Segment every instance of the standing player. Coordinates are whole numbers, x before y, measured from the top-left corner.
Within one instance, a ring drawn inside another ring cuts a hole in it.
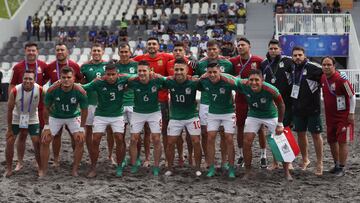
[[[248,78],[249,76],[250,70],[255,69],[260,69],[260,65],[263,60],[261,57],[251,54],[250,51],[251,46],[250,42],[247,38],[241,37],[237,42],[237,48],[239,56],[229,59],[233,65],[236,74],[242,78]],[[247,115],[248,109],[248,105],[246,100],[246,96],[237,92],[235,99],[236,109],[237,134],[237,139],[239,150],[240,156],[237,163],[242,167],[244,159],[243,156],[243,148],[242,150],[243,144],[244,126]],[[260,131],[259,134],[259,142],[261,150],[260,160],[260,164],[261,168],[267,168],[266,153],[266,138],[265,133]]]
[[[168,76],[167,68],[167,63],[174,58],[172,54],[164,53],[159,53],[159,42],[157,38],[151,37],[147,39],[146,50],[147,48],[147,53],[143,55],[137,56],[133,60],[138,61],[144,60],[148,62],[151,70],[154,72],[163,76]],[[162,130],[161,130],[163,138],[164,151],[166,152],[167,134],[167,127],[169,120],[169,115],[168,92],[165,90],[161,90],[158,95],[161,108],[162,120]],[[145,127],[145,135],[144,139],[149,139],[149,130]],[[151,143],[145,140],[144,140],[145,143]],[[145,162],[145,166],[149,163]]]
[[[329,171],[337,176],[345,176],[345,169],[348,153],[348,142],[353,141],[354,125],[354,116],[356,100],[352,86],[349,81],[341,78],[339,73],[335,70],[335,59],[331,57],[324,57],[321,62],[323,73],[321,80],[324,101],[327,130],[327,140],[329,144],[334,161],[334,167]]]
[[[81,67],[81,73],[84,77],[82,80],[82,84],[90,83],[92,81],[97,78],[100,78],[103,74],[104,76],[104,70],[107,63],[102,60],[102,57],[104,53],[104,51],[101,45],[101,44],[96,43],[92,45],[91,52],[92,59],[87,63],[83,64]],[[90,156],[91,158],[92,140],[92,131],[93,127],[94,115],[97,104],[97,93],[94,91],[89,91],[91,92],[87,92],[88,102],[88,113],[86,123],[85,133],[86,141],[86,145]],[[111,161],[111,153],[109,153],[109,157]],[[111,151],[109,150],[109,152],[113,152]],[[112,136],[111,133],[110,136]]]
[[[265,82],[274,86],[278,89],[283,99],[285,106],[285,111],[283,123],[285,127],[291,127],[292,117],[291,99],[290,95],[292,86],[291,85],[291,81],[292,61],[290,57],[284,56],[281,55],[281,49],[279,41],[275,39],[271,39],[268,44],[268,52],[265,60],[261,64],[261,69],[263,74],[263,78]],[[279,166],[275,159],[274,159],[271,167],[269,167],[269,170],[277,169]],[[289,164],[289,168],[293,168],[290,162]]]
[[[215,159],[215,144],[216,136],[219,131],[220,126],[223,126],[224,130],[224,135],[227,152],[228,160],[229,161],[228,176],[231,178],[235,178],[235,172],[234,163],[235,153],[234,149],[233,136],[235,132],[235,117],[232,90],[234,90],[236,86],[235,82],[235,78],[229,75],[221,75],[221,68],[217,61],[212,62],[210,60],[207,69],[207,76],[200,81],[202,90],[208,93],[209,98],[209,108],[207,120],[207,129],[208,133],[207,138],[207,162],[209,166],[207,177],[213,177],[215,174],[215,167],[214,163]]]
[[[224,59],[219,59],[220,49],[219,45],[216,40],[211,40],[207,42],[207,58],[199,62],[193,74],[200,76],[206,73],[209,62],[216,60],[219,66],[221,72],[233,75],[234,73],[232,64],[228,61]],[[211,102],[211,95],[206,91],[201,93],[200,105],[199,110],[199,116],[201,125],[202,147],[205,155],[205,159],[207,162],[207,148],[208,150],[207,143],[207,121],[209,109],[209,106]],[[226,153],[226,143],[224,137],[224,135],[221,131],[221,146],[222,166],[227,167],[226,162],[227,162]]]
[[[139,141],[140,137],[140,133],[144,127],[145,123],[147,122],[151,131],[152,135],[152,141],[154,145],[154,163],[153,172],[154,176],[158,176],[160,171],[159,164],[161,156],[161,146],[160,135],[162,122],[161,117],[161,113],[159,107],[159,103],[158,94],[160,87],[161,89],[164,81],[162,78],[151,78],[150,71],[150,64],[146,61],[139,61],[138,68],[138,77],[131,80],[130,79],[128,84],[130,88],[134,90],[134,111],[132,117],[130,130],[131,134],[130,153],[131,162],[132,166],[131,172],[135,174],[138,170],[139,166],[136,162],[138,155],[137,145]]]
[[[125,90],[125,86],[129,77],[126,75],[118,75],[116,64],[107,64],[105,70],[105,76],[95,80],[83,87],[88,93],[93,92],[97,93],[98,104],[95,111],[93,137],[92,141],[91,168],[88,177],[96,177],[96,165],[99,155],[99,147],[102,137],[105,133],[107,126],[110,126],[112,130],[116,145],[116,161],[117,165],[116,172],[116,176],[121,177],[123,170],[122,162],[125,156],[126,150],[124,143],[124,121],[123,112],[124,114],[123,98]]]
[[[5,173],[5,177],[8,177],[12,175],[12,166],[14,151],[14,145],[16,138],[16,136],[20,133],[24,135],[30,134],[33,145],[34,146],[35,156],[38,166],[40,166],[40,153],[39,136],[40,138],[38,110],[39,103],[41,103],[43,99],[43,91],[41,86],[35,83],[35,73],[30,70],[26,70],[24,74],[22,84],[17,85],[11,90],[8,101],[8,108],[7,117],[8,127],[6,135],[6,147],[5,151],[6,155],[6,162],[7,168]],[[20,143],[24,145],[26,143]]]
[[[188,67],[186,61],[181,58],[175,60],[174,70],[175,75],[166,79],[163,86],[170,91],[170,96],[171,100],[170,105],[170,120],[168,128],[168,141],[166,158],[168,162],[168,170],[164,175],[172,175],[172,170],[175,152],[175,145],[181,136],[183,129],[186,128],[191,137],[192,144],[194,148],[196,171],[196,176],[201,176],[200,167],[201,162],[200,127],[200,123],[197,112],[196,93],[199,86],[199,80],[187,75],[188,73]]]
[[[36,43],[29,42],[25,46],[24,51],[25,49],[25,59],[21,61],[14,66],[12,70],[12,75],[8,91],[8,95],[10,95],[13,88],[17,85],[22,83],[24,74],[27,70],[35,72],[35,83],[41,86],[45,84],[44,73],[47,68],[47,64],[42,61],[37,59],[39,53],[38,51],[38,47]],[[20,170],[23,166],[23,159],[26,145],[26,141],[27,135],[21,132],[18,138],[17,147],[17,152],[18,162],[15,171]],[[43,103],[39,103],[38,111],[39,115],[40,130],[44,127],[43,115],[42,117],[43,111]]]
[[[315,149],[317,160],[315,175],[319,176],[323,174],[323,141],[321,136],[322,128],[320,114],[320,81],[322,74],[322,70],[320,65],[309,61],[306,57],[304,48],[297,46],[295,46],[292,51],[293,68],[292,75],[292,91],[291,91],[293,115],[294,129],[298,134],[298,141],[302,157],[302,162],[301,166],[302,170],[306,170],[310,162],[308,155],[308,141],[306,131],[311,133],[315,147]]]
[[[60,79],[60,73],[62,68],[66,66],[71,67],[74,71],[75,82],[79,82],[82,80],[82,76],[80,72],[80,68],[77,63],[69,59],[68,60],[69,51],[65,43],[58,43],[55,47],[56,60],[52,62],[48,65],[48,67],[45,72],[45,76],[44,76],[46,81],[49,80],[51,85],[52,84],[56,82],[56,81]],[[52,144],[54,156],[54,166],[59,168],[60,160],[61,138],[62,131],[58,131],[60,136],[55,136]],[[73,145],[73,141],[72,139],[72,143]]]
[[[254,69],[249,72],[249,80],[241,80],[237,82],[237,90],[246,96],[247,102],[249,105],[249,111],[245,122],[244,135],[244,148],[245,174],[244,178],[246,179],[250,178],[252,174],[251,170],[252,154],[252,144],[257,133],[263,125],[267,128],[269,134],[282,134],[284,126],[282,122],[284,117],[285,106],[281,96],[277,88],[263,81],[262,73],[260,70]],[[288,169],[288,164],[285,164],[285,175],[288,180],[293,180]]]
[[[63,67],[60,72],[60,81],[49,88],[45,97],[45,104],[46,108],[44,111],[45,124],[41,139],[41,147],[40,151],[41,161],[41,169],[38,176],[42,177],[46,175],[48,167],[49,149],[50,142],[53,140],[53,136],[59,136],[58,133],[61,129],[63,125],[67,125],[72,136],[75,142],[74,156],[74,160],[72,172],[72,176],[78,176],[78,169],[83,153],[83,149],[85,138],[84,131],[87,115],[87,108],[88,108],[86,92],[80,85],[74,84],[75,78],[74,70],[70,67]],[[79,105],[81,109],[81,116],[80,118]]]

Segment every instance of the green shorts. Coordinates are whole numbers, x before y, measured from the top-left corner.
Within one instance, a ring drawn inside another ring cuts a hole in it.
[[[40,134],[40,128],[39,124],[30,124],[28,127],[28,132],[30,135],[31,136],[39,136]],[[15,124],[12,124],[12,129],[15,136],[19,134],[20,130],[19,125]]]
[[[294,127],[294,131],[299,132],[303,132],[308,131],[312,133],[321,133],[322,131],[322,125],[320,115],[304,116],[295,116],[294,114],[293,119]]]

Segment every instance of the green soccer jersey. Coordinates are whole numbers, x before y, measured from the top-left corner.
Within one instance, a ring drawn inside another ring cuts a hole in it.
[[[139,113],[152,113],[158,111],[159,111],[158,91],[162,88],[165,78],[161,78],[151,79],[148,84],[144,84],[140,82],[140,81],[138,77],[133,80],[129,81],[128,86],[129,88],[133,89],[134,93],[134,106],[133,111]]]
[[[226,73],[232,75],[234,75],[234,70],[232,64],[232,63],[227,60],[223,59],[219,59],[218,62],[219,66],[220,64],[220,69],[222,73]],[[204,60],[204,61],[199,62],[195,70],[194,75],[198,75],[199,77],[205,73],[207,72],[208,60]],[[209,105],[210,103],[210,98],[211,98],[208,92],[202,92],[200,100],[201,105],[202,104]]]
[[[84,89],[78,84],[74,84],[73,88],[70,91],[66,92],[62,90],[60,85],[54,85],[49,88],[45,96],[45,106],[51,109],[50,110],[49,114],[51,117],[63,119],[70,118],[74,118],[79,116],[80,114],[79,108],[84,109],[88,108],[87,95]]]
[[[84,76],[86,80],[87,84],[88,83],[97,78],[99,78],[104,75],[105,67],[107,63],[105,62],[103,62],[96,64],[89,62],[91,63],[83,64],[81,67],[81,72]],[[87,92],[88,100],[89,105],[97,105],[97,95],[95,91],[90,91],[92,92]]]
[[[252,91],[250,86],[247,80],[245,80],[237,79],[237,89],[238,91],[246,96],[247,101],[249,108],[248,116],[258,118],[274,118],[278,117],[278,113],[277,108],[274,103],[274,101],[281,97],[278,89],[270,84],[265,82],[263,84],[262,88],[260,92],[256,92]]]
[[[199,116],[196,109],[197,105],[196,100],[196,93],[199,88],[199,80],[192,78],[190,75],[187,80],[182,83],[178,83],[171,77],[167,78],[167,79],[164,83],[164,87],[168,89],[170,93],[171,98],[170,105],[170,119],[179,120],[185,120],[193,118]]]
[[[200,80],[201,84],[201,90],[208,93],[209,97],[210,95],[209,113],[216,114],[222,114],[233,113],[234,111],[234,105],[232,91],[236,89],[236,82],[235,78],[229,75],[222,74],[221,77],[220,81],[214,84],[208,78],[202,79]]]
[[[123,64],[117,63],[116,66],[119,73],[124,74],[137,74],[137,67],[138,63],[133,61],[131,61],[127,64]],[[133,106],[134,104],[134,93],[132,89],[127,89],[124,94],[123,98],[123,102],[124,106]]]
[[[114,84],[109,84],[104,78],[100,78],[89,83],[83,86],[87,92],[96,92],[98,96],[98,104],[95,111],[95,116],[111,117],[115,117],[122,116],[124,111],[123,102],[123,96],[125,91],[125,87],[130,76],[126,75],[120,75]]]

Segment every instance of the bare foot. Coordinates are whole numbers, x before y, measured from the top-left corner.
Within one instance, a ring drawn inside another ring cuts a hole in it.
[[[311,163],[308,159],[307,161],[302,163],[300,166],[301,170],[303,170],[303,171],[307,170],[308,165]]]
[[[87,176],[89,178],[91,178],[96,177],[97,173],[96,175],[96,171],[94,167],[93,169],[91,169]]]
[[[277,163],[272,162],[274,163],[270,164],[272,165],[267,168],[269,171],[270,171],[274,170],[279,169],[279,164]]]
[[[73,169],[71,175],[74,177],[78,177],[79,175],[77,170],[75,169]]]
[[[23,163],[22,162],[18,162],[16,166],[15,171],[20,171],[23,167]]]
[[[60,161],[58,159],[54,159],[54,161],[52,165],[55,169],[56,169],[60,168]]]
[[[143,164],[143,167],[150,167],[150,161],[149,160],[145,160]],[[167,163],[167,162],[166,161],[166,163]]]
[[[285,174],[285,177],[287,181],[292,182],[293,180],[293,179],[290,173],[289,174]]]
[[[43,170],[39,170],[38,172],[38,176],[41,178],[45,176],[46,174]]]
[[[289,163],[289,170],[294,170],[294,168],[292,164],[293,163]]]
[[[322,176],[323,174],[323,165],[321,164],[317,164],[316,170],[315,173],[316,176]]]
[[[8,177],[12,176],[12,170],[10,170],[12,169],[8,170],[4,173],[4,177],[8,178]]]
[[[112,157],[108,157],[108,159],[111,165],[117,165],[116,160]]]

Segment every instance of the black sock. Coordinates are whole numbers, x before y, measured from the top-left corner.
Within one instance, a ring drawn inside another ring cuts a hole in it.
[[[339,167],[339,162],[338,161],[334,161],[335,166],[336,168]]]
[[[345,166],[346,165],[339,165],[339,166],[342,170]]]

